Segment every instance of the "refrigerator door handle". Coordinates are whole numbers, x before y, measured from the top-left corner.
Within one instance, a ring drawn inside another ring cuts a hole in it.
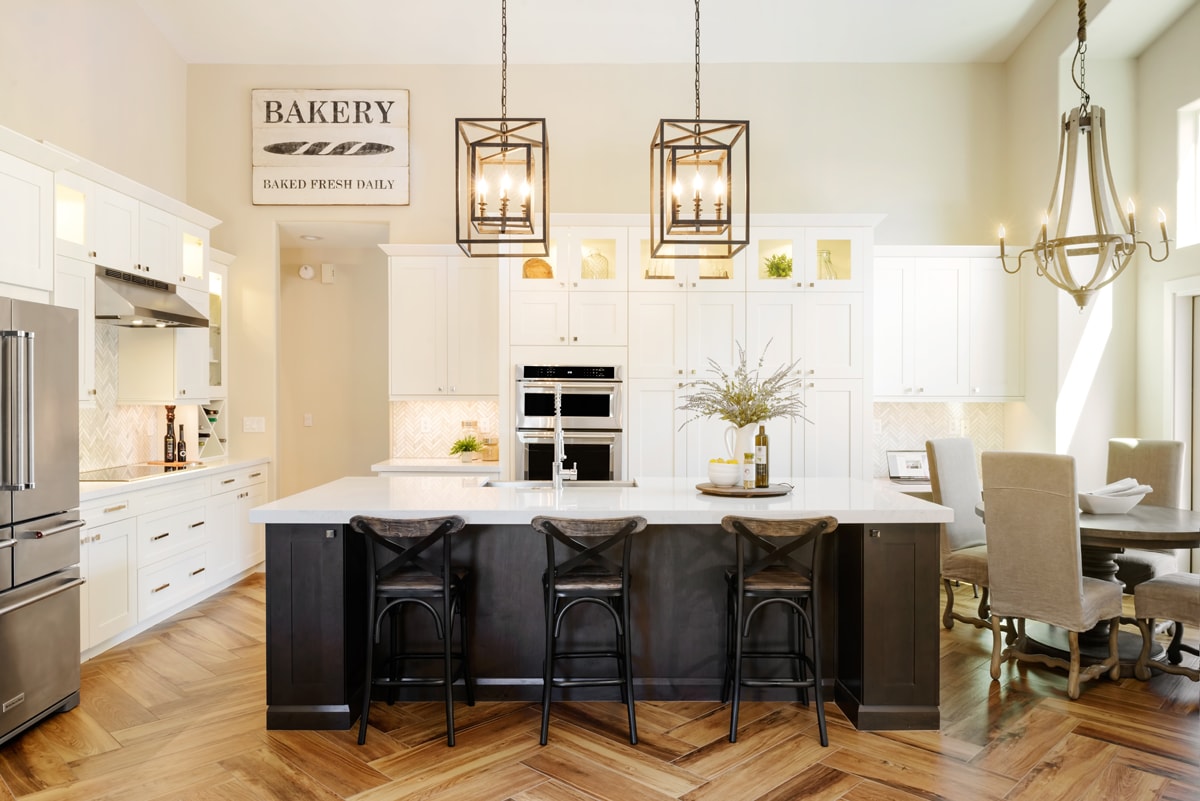
[[[42,539],[46,537],[79,529],[86,525],[86,521],[82,520],[75,520],[52,528],[46,529],[31,530],[23,535],[25,538],[36,539]]]
[[[34,405],[33,401],[34,381],[34,333],[29,331],[6,330],[0,332],[0,354],[4,384],[7,389],[0,397],[0,427],[6,443],[0,455],[0,490],[15,491],[34,489]]]
[[[86,584],[86,579],[79,577],[71,577],[66,581],[29,597],[22,597],[17,600],[8,603],[0,608],[0,616],[6,615],[22,608],[54,596],[71,589]]]

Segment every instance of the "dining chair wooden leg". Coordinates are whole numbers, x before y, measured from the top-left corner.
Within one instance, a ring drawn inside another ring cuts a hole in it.
[[[1080,666],[1079,633],[1075,631],[1069,631],[1068,635],[1070,650],[1069,679],[1068,682],[1068,697],[1073,700],[1078,699],[1080,692]]]
[[[999,617],[991,617],[992,641],[992,651],[990,671],[990,675],[993,680],[998,680],[1000,675],[1001,655],[1002,631]]]
[[[1138,618],[1136,622],[1142,635],[1142,646],[1134,670],[1135,677],[1141,680],[1148,680],[1152,677],[1149,665],[1149,660],[1154,638],[1154,619],[1146,619]]]
[[[943,627],[948,630],[953,628],[954,624],[953,609],[955,598],[954,590],[950,579],[943,578],[943,582],[946,593],[946,602],[942,619]]]

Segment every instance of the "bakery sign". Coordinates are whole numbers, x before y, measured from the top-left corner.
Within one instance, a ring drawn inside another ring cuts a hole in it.
[[[253,203],[257,205],[407,205],[409,201],[409,111],[407,90],[336,90],[260,89],[252,91],[252,145]]]

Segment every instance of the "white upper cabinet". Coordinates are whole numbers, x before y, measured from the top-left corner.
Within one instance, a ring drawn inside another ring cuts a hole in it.
[[[498,393],[498,266],[496,260],[446,255],[444,249],[430,248],[431,256],[392,255],[389,261],[389,388],[393,399],[411,396],[492,396]],[[409,252],[401,247],[385,247],[385,252]]]
[[[567,277],[572,291],[623,291],[627,289],[628,269],[628,231],[622,227],[573,227],[567,230]]]
[[[189,281],[202,288],[207,264],[211,228],[217,221],[193,211],[184,216],[70,171],[60,171],[55,175],[54,205],[55,252],[102,266],[147,276],[172,284],[185,284]],[[160,201],[164,207],[173,203],[165,198]]]
[[[53,174],[51,170],[0,151],[0,284],[23,287],[48,293],[53,285]]]
[[[650,247],[650,231],[643,228],[631,228],[628,234],[629,262],[630,266],[629,289],[635,291],[711,291],[719,292],[744,290],[746,286],[744,271],[746,262],[745,249],[732,257],[690,258],[652,257]],[[670,253],[673,249],[668,245],[664,253]]]
[[[1022,396],[1021,294],[1019,277],[1006,274],[995,258],[971,255],[989,250],[984,247],[899,247],[881,249],[875,261],[873,281],[874,314],[873,369],[875,398],[883,400],[1006,400]]]
[[[58,254],[55,258],[55,276],[52,300],[54,305],[74,309],[78,312],[79,400],[94,406],[96,399],[95,362],[95,268],[92,263]]]
[[[849,227],[766,227],[751,229],[751,242],[748,248],[747,289],[753,291],[860,291],[864,288],[869,235],[864,229]]]

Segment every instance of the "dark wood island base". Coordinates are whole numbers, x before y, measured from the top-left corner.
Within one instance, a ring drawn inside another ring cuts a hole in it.
[[[930,523],[842,524],[820,572],[825,649],[823,667],[837,704],[856,727],[862,730],[938,729],[939,725],[938,580],[938,525]],[[366,624],[363,543],[342,524],[267,524],[267,729],[347,729],[357,721],[364,684],[362,645]],[[715,700],[720,697],[725,640],[725,568],[734,561],[731,538],[716,524],[651,524],[634,544],[633,601],[634,670],[639,700]],[[541,576],[544,566],[544,542],[526,525],[470,525],[457,537],[455,560],[471,566],[475,579],[468,611],[477,697],[483,700],[539,700],[544,639]],[[777,690],[757,697],[793,700],[795,694]],[[604,631],[599,617],[578,636]],[[605,698],[604,690],[589,689],[575,698]]]

